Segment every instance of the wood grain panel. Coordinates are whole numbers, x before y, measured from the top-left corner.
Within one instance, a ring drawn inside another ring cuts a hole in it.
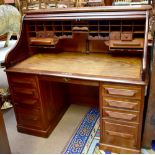
[[[96,53],[89,54],[65,52],[64,53],[60,53],[56,54],[52,53],[48,54],[37,54],[27,59],[11,68],[9,69],[16,70],[22,70],[43,72],[45,71],[52,72],[61,73],[72,74],[70,75],[75,74],[91,76],[107,77],[118,78],[131,78],[140,80],[141,74],[141,59],[140,57],[118,56],[114,56],[110,54],[94,54]]]
[[[40,110],[34,109],[23,108],[18,106],[15,106],[15,109],[17,121],[18,125],[28,127],[36,128],[41,129],[43,125],[43,122],[41,120],[41,114]]]
[[[11,86],[21,88],[19,87],[24,88],[36,88],[37,84],[36,86],[36,80],[35,76],[28,75],[22,74],[12,73],[14,74],[9,74],[9,78],[8,76]]]

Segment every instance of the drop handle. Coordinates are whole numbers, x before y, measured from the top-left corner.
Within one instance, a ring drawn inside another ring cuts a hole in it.
[[[64,81],[67,82],[71,79],[68,78],[64,78]]]

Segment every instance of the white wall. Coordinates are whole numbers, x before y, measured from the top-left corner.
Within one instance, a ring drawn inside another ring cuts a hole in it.
[[[4,71],[5,68],[0,68],[0,88],[4,88],[8,87],[7,77],[5,72]]]
[[[9,51],[15,46],[16,42],[16,40],[10,40],[9,42],[9,46],[4,48],[5,41],[0,41],[0,63],[3,62],[4,62],[6,56]],[[5,68],[1,68],[0,66],[0,88],[8,87],[7,77],[5,72],[4,71]]]

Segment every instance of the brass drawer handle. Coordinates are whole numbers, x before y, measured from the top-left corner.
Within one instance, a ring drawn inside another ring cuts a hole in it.
[[[105,88],[105,90],[109,93],[107,94],[114,95],[121,95],[131,97],[135,96],[137,92],[137,90],[131,90],[121,89],[109,88]]]
[[[136,102],[132,102],[120,101],[113,100],[105,99],[105,103],[106,102],[108,106],[113,107],[123,108],[128,109],[133,109],[138,105],[138,101],[136,104]]]
[[[135,136],[130,134],[117,132],[113,131],[110,131],[106,130],[105,132],[111,136],[117,136],[123,138],[129,139],[133,139],[134,137]]]
[[[64,81],[67,82],[71,79],[68,78],[64,78]]]
[[[130,121],[136,118],[137,116],[133,114],[129,114],[116,112],[112,111],[105,111],[106,114],[111,118],[120,119],[129,120]]]

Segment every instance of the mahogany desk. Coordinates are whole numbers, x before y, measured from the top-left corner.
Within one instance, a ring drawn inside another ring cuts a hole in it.
[[[119,153],[139,153],[141,145],[141,137],[144,103],[145,91],[147,87],[147,81],[148,77],[147,70],[147,46],[148,18],[150,6],[126,7],[105,7],[69,9],[63,10],[58,9],[51,11],[41,11],[27,12],[23,19],[22,26],[21,36],[17,45],[8,55],[5,61],[6,69],[17,121],[17,127],[18,131],[39,136],[47,137],[59,121],[70,104],[73,103],[99,107],[100,113],[100,126],[101,130],[100,143],[100,149],[108,150]]]

